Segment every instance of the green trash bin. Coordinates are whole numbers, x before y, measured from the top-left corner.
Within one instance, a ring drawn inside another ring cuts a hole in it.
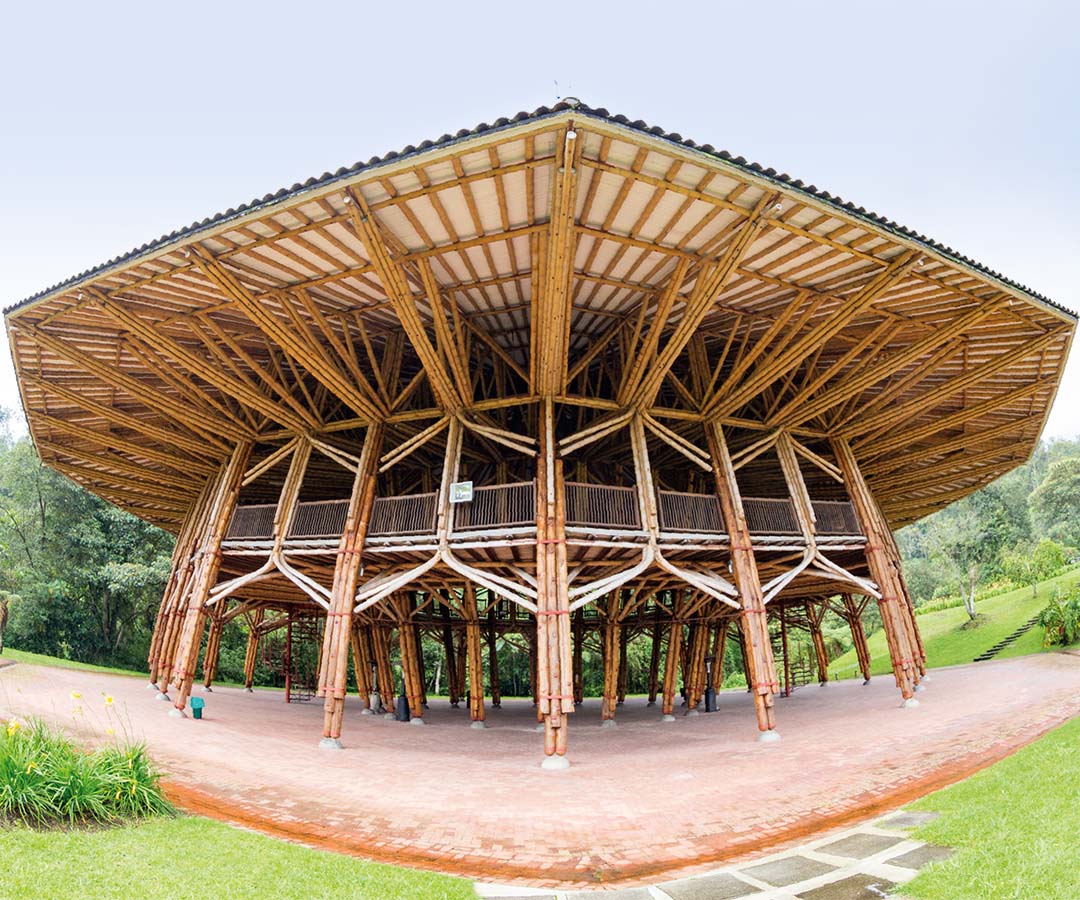
[[[193,717],[196,719],[202,719],[203,709],[205,705],[205,699],[201,697],[190,697],[190,704]]]

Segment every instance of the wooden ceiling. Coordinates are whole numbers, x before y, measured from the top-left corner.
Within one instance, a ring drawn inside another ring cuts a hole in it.
[[[1059,381],[1076,323],[1075,315],[938,245],[786,177],[598,110],[564,104],[325,176],[172,235],[9,309],[7,323],[30,431],[44,461],[107,500],[174,531],[199,487],[240,437],[272,441],[299,430],[342,435],[377,418],[391,420],[404,440],[453,404],[500,422],[500,410],[528,405],[542,392],[602,415],[636,403],[691,438],[701,419],[716,418],[751,429],[793,428],[810,438],[838,434],[848,437],[892,525],[908,523],[969,493],[1026,460],[1036,444]],[[556,367],[536,365],[539,355],[555,352],[563,359]],[[723,279],[713,278],[719,260],[733,266]]]

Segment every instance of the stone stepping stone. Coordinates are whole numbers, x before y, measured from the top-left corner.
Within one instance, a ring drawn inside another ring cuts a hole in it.
[[[802,900],[880,900],[889,896],[895,885],[887,880],[864,874],[859,874],[795,895]]]
[[[902,830],[912,829],[938,818],[939,812],[923,812],[905,811],[879,823],[879,827]]]
[[[776,887],[784,887],[824,875],[837,870],[837,866],[800,856],[791,856],[742,869],[741,873]]]
[[[680,880],[656,885],[659,889],[665,893],[673,900],[735,900],[758,893],[759,889],[727,873],[718,874]]]
[[[856,833],[824,846],[815,847],[816,851],[837,856],[855,859],[866,859],[890,848],[903,841],[903,837],[881,835],[870,833]]]
[[[949,848],[926,844],[887,861],[889,864],[911,869],[920,869],[930,863],[947,859],[951,857],[954,851]]]

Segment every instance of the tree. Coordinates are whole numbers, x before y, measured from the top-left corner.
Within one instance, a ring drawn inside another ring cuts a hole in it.
[[[1032,585],[1033,597],[1037,597],[1038,583],[1056,573],[1066,563],[1065,549],[1055,541],[1045,538],[1035,545],[1025,542],[1018,544],[1002,557],[1002,569],[1009,578],[1018,583],[1028,583]]]
[[[1037,489],[1031,494],[1030,503],[1036,520],[1045,534],[1072,547],[1080,545],[1080,457],[1071,457],[1052,462],[1045,477]]]

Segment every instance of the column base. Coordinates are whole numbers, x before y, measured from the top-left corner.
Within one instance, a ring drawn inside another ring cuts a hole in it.
[[[392,712],[383,712],[383,718],[388,720],[392,720],[396,721],[396,715]]]
[[[156,692],[158,691],[158,687],[156,683],[151,682],[146,685],[146,690],[152,690]]]
[[[605,719],[601,721],[601,728],[613,728],[617,727],[616,719]]]
[[[245,692],[249,693],[253,693],[253,688],[251,687],[246,687],[245,690]]]
[[[651,700],[647,702],[647,707],[651,707],[655,706],[656,702],[655,700]]]
[[[696,708],[692,708],[687,710],[686,717],[695,717],[700,715],[700,711]]]
[[[538,723],[533,730],[539,733],[545,733],[546,729],[544,723]]]
[[[365,716],[370,716],[375,714],[373,710],[369,706],[360,711],[360,715]]]
[[[676,721],[675,716],[671,714],[664,714],[661,718],[661,723],[671,723]]]
[[[905,709],[916,708],[920,705],[919,701],[914,697],[910,697],[903,700],[901,704],[901,708]]]
[[[200,689],[205,693],[212,693],[213,691],[212,686],[204,686]]]
[[[425,726],[426,724],[422,718],[423,717],[413,717],[409,719],[409,725],[421,726]]]
[[[541,764],[541,769],[547,771],[562,771],[570,768],[570,763],[565,756],[554,755],[546,757]]]
[[[170,698],[167,693],[162,692],[158,691],[154,698],[155,700],[160,701],[170,701]]]
[[[470,729],[483,730],[487,728],[486,723],[482,720],[475,720],[470,723]]]
[[[173,706],[168,712],[168,716],[176,718],[187,718],[186,713],[182,710]]]
[[[770,730],[761,731],[756,739],[758,743],[774,743],[781,740],[779,733],[773,729],[768,729]]]
[[[342,742],[338,738],[326,737],[322,737],[319,743],[320,749],[329,750],[342,750],[343,748]]]
[[[869,678],[865,678],[863,682],[863,686],[869,685],[871,683],[871,679]]]

